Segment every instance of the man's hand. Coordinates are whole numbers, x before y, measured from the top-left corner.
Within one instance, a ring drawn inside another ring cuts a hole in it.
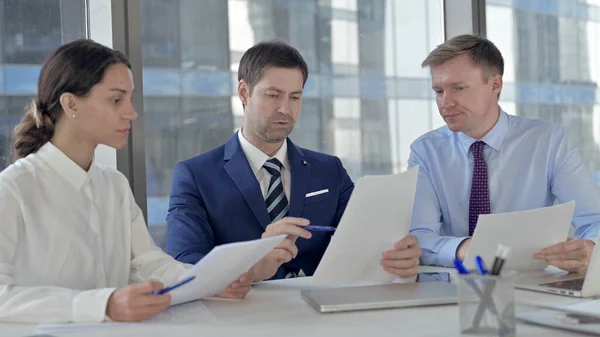
[[[229,285],[227,289],[218,295],[220,297],[232,299],[243,299],[247,294],[250,291],[252,280],[251,276],[248,272],[243,274],[235,281]]]
[[[471,239],[472,238],[468,238],[461,242],[461,243],[458,247],[456,253],[456,259],[457,257],[460,261],[464,261],[464,259],[465,259],[470,245]]]
[[[570,238],[566,241],[550,246],[543,249],[533,255],[534,259],[546,260],[549,264],[557,267],[563,270],[571,272],[582,272],[587,270],[595,245],[595,244],[590,241],[582,239],[572,239]]]
[[[169,307],[171,303],[171,295],[167,293],[162,295],[152,295],[151,292],[163,289],[163,284],[159,282],[154,282],[149,281],[142,283],[134,284],[124,287],[116,289],[109,298],[106,309],[106,314],[112,321],[133,322],[140,322],[152,317]]]
[[[387,251],[383,253],[383,257],[380,263],[384,268],[387,271],[400,277],[413,277],[418,271],[419,263],[419,259],[422,253],[418,243],[418,240],[415,236],[409,235],[394,244],[394,250]]]
[[[252,281],[256,282],[271,278],[282,264],[290,261],[297,256],[298,250],[295,244],[297,238],[300,237],[307,239],[311,239],[312,234],[308,231],[300,227],[309,225],[309,220],[300,218],[286,217],[278,221],[267,226],[266,231],[262,234],[262,238],[272,237],[284,234],[288,236],[276,247],[251,268],[249,272],[252,277]]]

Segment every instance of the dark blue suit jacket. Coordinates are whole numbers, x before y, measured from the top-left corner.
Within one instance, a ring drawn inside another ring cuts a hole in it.
[[[226,144],[206,153],[176,164],[169,206],[167,237],[167,252],[179,261],[193,264],[199,261],[215,246],[228,243],[258,239],[270,223],[270,218],[257,180],[239,143],[238,135],[236,133]],[[314,225],[337,226],[345,209],[354,186],[340,160],[336,157],[296,147],[289,138],[287,152],[290,165],[291,183],[289,216],[306,218]],[[297,257],[281,267],[273,278],[283,278],[289,271],[302,270],[309,276],[313,274],[324,253],[331,238],[331,233],[315,232],[310,240],[299,238],[296,242],[299,251]],[[306,193],[328,189],[328,193],[306,198]]]

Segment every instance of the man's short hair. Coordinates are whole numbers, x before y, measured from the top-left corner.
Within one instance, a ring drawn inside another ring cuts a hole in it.
[[[482,68],[485,83],[491,76],[498,75],[502,76],[504,71],[504,60],[500,51],[492,42],[487,39],[473,35],[466,34],[454,37],[439,45],[433,50],[421,64],[422,68],[429,67],[433,67],[438,66],[456,57],[463,55],[467,55],[474,65]]]
[[[248,84],[250,93],[253,87],[261,78],[265,70],[272,67],[291,69],[298,69],[302,72],[303,78],[303,88],[306,83],[308,76],[308,67],[302,56],[297,49],[282,41],[268,41],[256,44],[245,52],[240,61],[238,72],[238,81],[243,80]]]

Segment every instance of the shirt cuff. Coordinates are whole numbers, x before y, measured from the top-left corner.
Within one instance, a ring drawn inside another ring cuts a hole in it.
[[[456,257],[456,253],[459,246],[463,241],[470,237],[449,237],[440,248],[438,254],[438,259],[440,266],[447,267],[454,267],[454,261]]]
[[[100,323],[104,321],[106,317],[106,309],[108,301],[111,295],[117,288],[105,288],[103,289],[99,289],[80,292],[73,300],[73,311],[72,315],[74,323]]]
[[[597,244],[598,240],[598,234],[595,234],[591,235],[586,235],[582,238],[586,240],[587,240],[591,242],[595,245]]]

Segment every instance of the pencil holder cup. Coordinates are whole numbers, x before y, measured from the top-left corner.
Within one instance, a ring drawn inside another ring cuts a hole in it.
[[[476,334],[482,336],[515,336],[516,327],[515,306],[515,290],[514,286],[516,274],[518,274],[514,271],[507,271],[498,276],[486,275],[483,276],[475,273],[464,275],[459,275],[458,282],[458,298],[460,329],[463,334]]]

